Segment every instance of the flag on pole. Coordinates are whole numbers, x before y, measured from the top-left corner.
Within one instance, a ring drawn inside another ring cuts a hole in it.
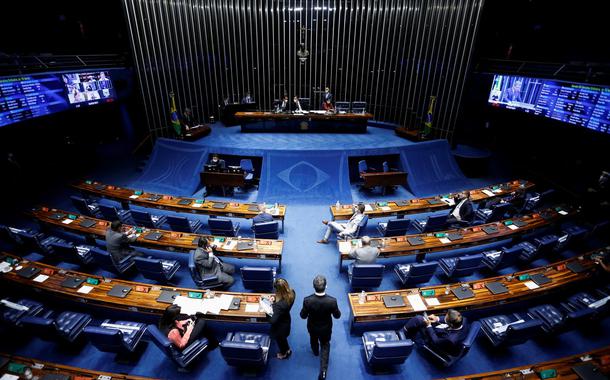
[[[175,97],[173,92],[170,92],[170,112],[171,122],[172,126],[176,132],[176,134],[180,136],[181,134],[181,125],[177,109],[175,102]]]
[[[431,133],[432,127],[432,123],[434,107],[436,99],[436,96],[430,96],[430,98],[428,110],[425,118],[423,131],[422,132],[423,135],[426,136]]]

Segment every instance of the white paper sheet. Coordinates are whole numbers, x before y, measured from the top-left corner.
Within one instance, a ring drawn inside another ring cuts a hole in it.
[[[232,302],[233,298],[233,296],[226,294],[222,294],[219,298],[222,311],[223,310],[228,310]]]
[[[62,223],[68,225],[66,224],[70,224],[75,220],[71,219],[64,219],[62,222]]]
[[[371,205],[367,204],[365,206],[365,211],[373,211],[373,209]]]
[[[198,312],[206,313],[203,309],[201,299],[194,299],[183,296],[177,296],[174,300],[173,304],[180,306],[182,314],[194,315]]]
[[[492,192],[486,189],[482,190],[482,192],[486,195],[490,197],[493,197],[495,194]]]
[[[247,303],[245,308],[245,312],[248,313],[255,313],[259,311],[259,304],[257,303]]]
[[[562,215],[568,215],[568,212],[567,212],[563,210],[559,210],[558,213]]]
[[[93,288],[92,286],[84,285],[76,292],[79,293],[86,294],[90,293]]]
[[[415,294],[413,295],[408,295],[407,298],[408,302],[411,304],[412,308],[416,311],[420,311],[427,310],[427,307],[419,294]]]
[[[39,283],[41,283],[47,280],[50,277],[47,275],[41,274],[39,275],[32,280]]]
[[[229,250],[233,250],[237,245],[237,240],[232,240],[227,242],[226,242],[224,246],[223,245],[223,249]]]
[[[203,204],[201,203],[194,203],[193,202],[192,207],[199,208],[203,207]]]
[[[539,288],[539,285],[532,281],[528,281],[524,282],[524,285],[530,289],[531,290]]]
[[[444,244],[448,244],[451,243],[451,240],[445,237],[441,238],[439,238],[439,241]]]
[[[128,198],[132,199],[136,199],[140,196],[135,194],[133,195],[132,195]]]
[[[221,309],[221,302],[219,297],[215,297],[208,299],[204,299],[200,301],[202,307],[206,314],[212,314],[217,315],[220,313]]]
[[[384,211],[390,211],[391,209],[392,208],[388,206],[385,206],[381,207],[381,210]]]
[[[19,376],[14,375],[10,374],[3,374],[0,378],[0,380],[19,380]]]
[[[509,229],[514,230],[518,229],[519,227],[513,224],[511,224],[507,226]]]
[[[436,306],[440,305],[438,298],[425,298],[424,299],[428,306]]]
[[[450,206],[454,206],[455,205],[455,201],[453,199],[449,198],[442,198],[441,200]]]

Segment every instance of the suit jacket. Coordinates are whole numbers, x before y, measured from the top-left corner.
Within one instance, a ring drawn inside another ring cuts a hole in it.
[[[459,209],[459,214],[461,218],[462,221],[472,221],[474,214],[473,205],[471,201],[470,200],[466,200],[461,206]],[[456,200],[456,204],[452,210],[450,211],[449,216],[452,216],[454,211],[460,206],[461,200],[457,201]]]
[[[459,354],[461,350],[461,345],[467,336],[470,328],[465,318],[463,320],[462,328],[458,330],[438,328],[438,325],[430,327],[424,329],[424,338],[426,342],[441,351],[450,355],[455,356]],[[445,323],[444,321],[444,317],[440,317],[439,324]]]
[[[359,213],[355,212],[349,220],[345,225],[345,229],[339,235],[343,236],[344,235],[348,235],[352,234],[357,230],[358,226],[364,217],[366,215]]]
[[[202,277],[217,276],[222,272],[222,261],[218,257],[210,255],[209,252],[201,248],[197,248],[194,253],[194,257],[196,268],[200,273]]]
[[[294,302],[289,304],[286,300],[280,300],[282,301],[272,303],[273,315],[268,319],[271,325],[270,329],[270,333],[271,337],[275,338],[280,337],[288,337],[290,333],[291,327],[291,317],[290,312]],[[294,289],[293,292],[294,295]]]
[[[252,219],[252,223],[253,225],[256,224],[268,222],[272,222],[274,220],[272,215],[266,212],[262,212],[264,213],[260,213],[257,215]]]
[[[130,237],[124,233],[114,231],[109,228],[106,232],[105,236],[107,252],[111,255],[114,261],[118,263],[124,258],[134,253],[134,250],[128,244],[136,240],[136,236]]]
[[[215,164],[210,158],[210,162],[209,160],[208,165],[214,165],[221,169],[225,169],[226,165],[225,166],[225,161],[223,159],[219,159]]]
[[[339,319],[341,315],[336,299],[333,297],[328,295],[320,296],[313,294],[304,299],[302,308],[300,315],[302,319],[307,319],[307,327],[309,334],[317,336],[322,336],[330,338],[332,331],[332,317]]]
[[[355,259],[355,264],[374,264],[379,254],[379,249],[375,247],[365,246],[366,247],[356,248],[351,250],[348,255],[351,258]]]

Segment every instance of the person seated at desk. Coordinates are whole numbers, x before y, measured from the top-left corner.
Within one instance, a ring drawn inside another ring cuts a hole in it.
[[[218,346],[218,342],[216,338],[206,325],[206,321],[202,317],[204,315],[199,313],[195,316],[189,316],[185,314],[181,314],[181,308],[177,305],[169,305],[165,310],[158,324],[159,330],[166,335],[172,344],[180,350],[182,350],[187,347],[196,340],[204,337],[208,339],[208,345],[207,350],[213,350]]]
[[[473,204],[470,199],[470,191],[464,191],[459,199],[455,201],[456,205],[450,212],[447,218],[447,224],[470,224],[474,216]]]
[[[215,256],[214,251],[215,246],[210,246],[207,238],[200,238],[198,242],[198,247],[195,251],[194,256],[196,270],[200,271],[201,277],[217,276],[219,282],[223,284],[223,287],[227,288],[231,286],[235,281],[232,275],[235,273],[235,267],[231,264],[225,263]]]
[[[348,254],[349,258],[355,259],[355,264],[374,264],[380,252],[379,249],[370,245],[371,241],[370,236],[363,236],[361,239],[362,247],[357,247],[352,249]]]
[[[105,234],[106,248],[107,252],[111,255],[112,259],[117,263],[129,256],[141,256],[143,253],[138,252],[129,245],[129,243],[133,242],[138,238],[134,227],[125,232],[121,231],[123,225],[120,220],[113,220],[111,223]]]
[[[250,92],[246,92],[245,96],[241,99],[241,104],[245,104],[254,103],[254,101],[250,94]]]
[[[294,108],[293,108],[295,113],[300,113],[304,112],[302,108],[298,97],[296,96],[294,96],[293,99]]]
[[[517,212],[522,210],[525,204],[526,198],[524,189],[518,189],[511,193],[507,196],[503,198],[496,197],[489,200],[480,206],[479,208],[483,208],[488,209],[499,204],[511,203],[513,211]]]
[[[330,113],[335,111],[335,107],[329,99],[322,104],[322,108],[326,111]]]
[[[213,154],[212,157],[208,163],[208,165],[210,165],[215,166],[218,170],[223,169],[225,169],[226,165],[225,166],[225,161],[219,158],[217,154]]]
[[[284,95],[278,107],[278,111],[281,112],[287,112],[289,109],[289,104],[288,95]]]
[[[340,237],[344,237],[353,233],[357,230],[358,226],[364,217],[365,205],[363,204],[358,204],[355,208],[354,213],[347,223],[341,223],[333,221],[323,220],[322,223],[327,226],[327,228],[323,239],[317,242],[323,244],[328,244],[328,240],[330,237],[333,231],[337,232]]]
[[[606,246],[605,252],[599,255],[596,255],[593,259],[594,262],[601,267],[602,270],[608,274],[610,274],[610,249]]]
[[[459,355],[462,343],[468,334],[469,328],[465,318],[462,317],[461,313],[453,309],[449,309],[443,318],[434,315],[422,316],[416,316],[412,318],[403,326],[406,336],[412,340],[419,336],[421,336],[426,344],[438,350],[453,356]]]
[[[252,223],[253,225],[262,223],[271,222],[275,219],[273,217],[271,214],[267,213],[266,205],[264,204],[259,204],[258,207],[259,213],[252,219]]]

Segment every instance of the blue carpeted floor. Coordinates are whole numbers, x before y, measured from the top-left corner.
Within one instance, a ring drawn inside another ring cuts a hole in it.
[[[312,293],[311,281],[316,274],[324,274],[328,280],[328,293],[337,298],[343,315],[334,325],[328,379],[427,379],[488,371],[556,358],[600,347],[610,343],[610,320],[605,320],[598,325],[592,325],[585,329],[563,333],[552,339],[532,340],[522,345],[504,350],[493,350],[480,338],[466,358],[450,369],[444,370],[434,367],[415,350],[404,365],[376,374],[371,372],[364,363],[360,334],[350,334],[350,314],[346,295],[350,290],[345,272],[339,273],[336,246],[316,244],[325,229],[320,220],[329,218],[329,205],[335,200],[328,199],[320,201],[289,202],[285,230],[281,237],[285,242],[282,277],[286,278],[298,295],[292,312],[293,326],[289,341],[294,353],[289,360],[281,361],[274,358],[275,352],[273,347],[267,368],[257,373],[244,373],[226,365],[218,349],[208,353],[186,374],[177,372],[175,365],[150,343],[140,358],[132,364],[118,364],[113,355],[100,352],[89,344],[77,349],[66,349],[53,342],[46,342],[20,333],[19,339],[5,339],[10,333],[1,329],[0,350],[65,364],[113,372],[120,372],[166,379],[191,378],[214,379],[229,379],[247,377],[261,379],[316,379],[318,372],[318,358],[311,354],[305,324],[298,316],[303,297]],[[90,175],[96,178],[121,185],[127,184],[139,176],[135,171],[119,170],[120,162],[113,162]],[[57,188],[47,191],[46,200],[56,206],[70,208],[66,188]],[[390,269],[392,263],[410,261],[410,259],[383,260],[388,269],[380,290],[394,289],[399,286]],[[250,325],[229,325],[217,323],[212,325],[219,338],[228,330],[257,330],[265,327]],[[233,139],[241,139],[240,135],[233,135],[227,129],[219,133],[216,129],[211,136],[212,142],[230,144]],[[179,286],[194,287],[184,265],[175,281]],[[376,193],[367,194],[352,188],[355,200],[380,199]],[[376,223],[383,220],[372,220],[364,233],[376,236]],[[498,178],[473,179],[474,186],[496,182]],[[250,222],[242,220],[242,235],[248,236]],[[412,198],[411,194],[401,189],[395,196],[401,199]],[[177,257],[184,261],[182,255],[150,251],[154,255]],[[238,275],[232,290],[241,292],[243,288]],[[309,139],[310,135],[294,135],[285,138],[289,139]],[[466,280],[490,276],[485,273],[480,273]],[[432,283],[447,281],[437,274]],[[140,275],[134,275],[133,280],[147,282]],[[99,319],[105,317],[98,310],[93,315]],[[237,266],[246,265],[244,261],[232,260]],[[485,247],[476,247],[465,251],[480,251]],[[250,198],[246,193],[237,197]],[[254,265],[265,265],[257,261]],[[394,132],[388,131],[388,138]],[[331,141],[333,136],[325,135]],[[516,269],[508,268],[507,273]]]

